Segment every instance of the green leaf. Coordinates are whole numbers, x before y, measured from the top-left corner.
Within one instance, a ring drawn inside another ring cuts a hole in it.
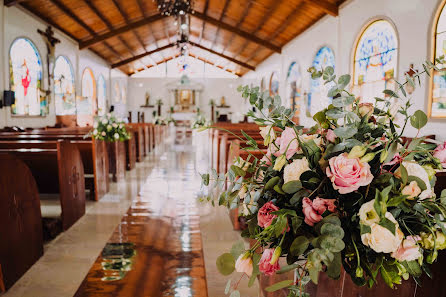
[[[218,257],[216,261],[216,265],[218,270],[221,274],[226,276],[231,274],[235,269],[235,260],[232,254],[228,253],[224,253]]]
[[[324,111],[320,111],[316,113],[313,117],[313,118],[317,123],[321,124],[326,122],[326,118],[325,113]]]
[[[265,289],[268,292],[273,292],[287,287],[293,284],[294,282],[294,280],[285,280],[274,284],[270,286]]]
[[[303,220],[303,218],[295,216],[291,218],[292,227],[295,234],[297,233],[297,231],[302,224]]]
[[[371,233],[371,227],[367,225],[361,224],[360,225],[360,235],[367,234],[367,233]]]
[[[328,235],[334,237],[341,238],[341,239],[343,238],[345,234],[343,229],[340,226],[329,223],[325,223],[321,228],[321,234],[324,235]]]
[[[290,200],[290,204],[294,205],[295,206],[299,204],[304,197],[308,195],[308,192],[304,189],[302,189],[300,190],[294,194]]]
[[[407,184],[408,178],[408,174],[407,170],[403,165],[402,163],[400,166],[400,168],[401,178],[404,185]]]
[[[241,296],[239,291],[237,290],[236,290],[232,292],[229,297],[240,297]]]
[[[406,269],[412,276],[419,277],[421,276],[422,272],[421,266],[419,265],[418,261],[414,260],[416,261],[406,261],[402,262],[403,265]]]
[[[330,262],[326,263],[327,265],[327,273],[330,278],[335,279],[339,279],[341,272],[342,260],[341,253],[335,253],[334,255],[334,259]]]
[[[385,228],[389,230],[394,236],[396,231],[396,227],[395,223],[386,218],[382,218],[378,224]]]
[[[405,201],[408,196],[406,195],[403,195],[395,197],[392,198],[387,202],[387,206],[390,207],[395,207],[399,205],[400,204]]]
[[[391,97],[399,98],[399,96],[393,91],[389,89],[387,89],[383,91],[383,93]]]
[[[338,108],[333,108],[328,110],[327,110],[325,114],[326,116],[334,119],[338,119],[343,118],[346,114],[347,113]]]
[[[210,175],[208,174],[203,174],[202,176],[201,174],[203,184],[206,186],[210,185],[209,184],[210,179]]]
[[[423,191],[427,189],[427,187],[424,181],[419,178],[420,177],[412,176],[408,176],[408,183],[413,182],[411,181],[416,181],[422,192]]]
[[[233,165],[230,167],[233,172],[234,172],[236,176],[240,176],[244,177],[246,174],[246,172],[239,167],[234,165]]]
[[[289,194],[293,194],[295,193],[302,188],[302,184],[301,182],[296,180],[297,181],[291,181],[286,183],[282,186],[282,190],[286,193]]]
[[[310,242],[305,236],[300,236],[296,238],[295,238],[290,247],[290,253],[295,256],[298,256],[303,254],[309,246]]]
[[[352,126],[346,126],[342,127],[339,127],[335,129],[334,128],[334,132],[337,137],[346,138],[350,138],[354,136],[358,131],[356,127]]]
[[[228,294],[231,287],[231,280],[230,278],[227,282],[224,293],[227,294]]]
[[[278,176],[272,178],[266,183],[265,188],[265,190],[269,190],[273,189],[276,184],[280,181],[280,177]]]
[[[276,220],[275,225],[274,223],[274,228],[275,236],[278,237],[284,232],[287,226],[287,222],[288,222],[287,218],[283,216],[279,216]]]
[[[282,267],[280,267],[282,268],[275,273],[279,274],[282,274],[295,269],[300,267],[300,265],[298,264],[293,264],[289,265],[286,266]]]
[[[422,128],[426,125],[428,120],[427,116],[423,111],[419,110],[417,110],[410,118],[410,122],[413,127],[417,129],[421,129]]]
[[[345,75],[340,76],[338,80],[338,84],[340,85],[339,87],[340,89],[344,89],[349,83],[351,79],[351,76],[349,74],[345,74]]]
[[[319,237],[318,242],[321,248],[324,249],[328,250],[331,252],[336,253],[341,251],[345,248],[345,244],[342,240],[342,239],[325,235],[323,235]]]
[[[342,97],[334,98],[332,102],[333,106],[338,107],[345,107],[350,105],[355,101],[355,97],[353,96],[340,96]]]
[[[254,283],[257,278],[257,274],[258,276],[260,273],[258,265],[259,261],[261,257],[262,256],[254,252],[253,257],[253,272],[250,278],[248,283],[248,287],[251,287]]]
[[[233,245],[230,252],[232,256],[236,259],[243,253],[245,252],[245,248],[243,240],[240,240],[233,244]]]
[[[274,188],[275,191],[280,194],[285,195],[286,193],[281,189],[280,185],[275,185]]]

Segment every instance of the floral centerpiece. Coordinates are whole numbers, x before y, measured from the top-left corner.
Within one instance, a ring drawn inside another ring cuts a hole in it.
[[[191,129],[197,129],[208,126],[212,123],[206,119],[206,117],[199,111],[198,110],[195,118],[191,125]]]
[[[362,103],[346,89],[350,82],[350,75],[343,75],[337,78],[331,66],[320,71],[310,67],[311,78],[320,78],[333,85],[327,95],[334,98],[329,106],[312,117],[317,124],[309,129],[296,125],[291,119],[293,111],[282,106],[280,96],[271,97],[257,87],[251,88],[247,86],[237,88],[260,113],[247,113],[259,126],[267,150],[260,149],[255,140],[242,131],[248,157],[244,160],[239,158],[226,174],[219,174],[214,170],[209,174],[202,174],[203,184],[225,190],[208,198],[212,203],[239,210],[239,214],[246,218],[248,228],[242,232],[242,236],[254,242],[248,251],[241,243],[235,244],[230,253],[223,254],[217,260],[217,268],[225,276],[237,271],[250,278],[249,285],[253,284],[258,274],[271,275],[295,270],[295,279],[285,280],[268,287],[267,292],[288,287],[289,296],[308,296],[304,286],[311,281],[317,284],[321,271],[334,279],[339,279],[342,266],[356,285],[374,287],[379,275],[391,289],[411,277],[418,281],[423,272],[429,273],[429,265],[437,259],[438,251],[446,248],[446,190],[437,198],[434,191],[436,169],[442,168],[439,158],[445,161],[446,148],[425,141],[422,137],[404,143],[401,138],[409,122],[419,132],[427,123],[427,115],[419,110],[409,115],[410,101],[406,97],[404,86],[408,84],[413,87],[420,83],[420,75],[439,68],[429,61],[422,65],[425,70],[397,85],[397,90],[384,90],[382,98],[374,98],[374,103]],[[404,118],[400,126],[395,119],[396,113]],[[286,258],[287,266],[279,265],[279,257]],[[238,292],[228,284],[226,292]],[[262,158],[255,157],[254,151],[264,153]],[[442,56],[435,63],[445,64]]]
[[[122,120],[118,119],[113,113],[108,113],[105,115],[100,117],[100,116],[95,117],[93,127],[94,129],[87,135],[92,136],[96,139],[100,140],[104,140],[108,142],[120,141],[124,141],[130,139],[130,135],[126,129],[125,124]]]

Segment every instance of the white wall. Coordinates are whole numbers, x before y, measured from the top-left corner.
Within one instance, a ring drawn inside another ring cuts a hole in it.
[[[35,44],[41,56],[43,71],[43,88],[47,89],[48,85],[47,76],[47,66],[46,59],[47,51],[46,46],[41,35],[37,33],[37,29],[45,30],[47,25],[41,20],[26,11],[16,7],[3,7],[3,0],[0,0],[0,33],[0,57],[1,55],[0,64],[0,91],[9,89],[9,49],[13,41],[19,37],[27,37]],[[81,95],[81,80],[83,71],[87,66],[91,68],[96,80],[101,73],[106,81],[108,106],[110,106],[111,90],[111,69],[107,62],[90,51],[86,50],[80,51],[76,42],[54,28],[55,36],[62,42],[57,44],[55,52],[56,58],[60,55],[66,56],[70,61],[74,69],[76,86],[76,95]],[[49,105],[49,114],[44,117],[11,116],[10,107],[6,108],[0,109],[0,127],[7,126],[40,127],[55,124],[55,114],[54,93],[52,89]],[[127,76],[118,70],[113,70],[114,76]]]
[[[247,73],[244,77],[256,80],[258,84],[263,76],[269,83],[269,77],[274,69],[280,74],[280,95],[286,99],[286,72],[291,61],[296,61],[300,64],[301,72],[304,73],[303,90],[308,93],[310,84],[310,77],[305,71],[310,67],[317,50],[322,46],[327,45],[334,50],[336,62],[335,72],[339,75],[352,72],[352,58],[355,42],[364,25],[374,18],[385,18],[391,21],[396,27],[399,38],[399,59],[396,73],[399,81],[403,81],[404,73],[408,70],[411,63],[418,69],[422,70],[421,63],[427,59],[431,59],[431,40],[434,17],[442,0],[351,0],[341,5],[338,17],[327,16],[290,42],[284,47],[281,54],[274,54],[257,67],[257,71]],[[420,109],[427,113],[429,90],[429,79],[426,75],[422,80],[423,85],[413,93],[413,111]],[[423,134],[435,134],[440,141],[446,139],[446,121],[429,119],[429,124],[422,130]],[[313,124],[313,120],[305,116],[305,110],[301,117],[303,125],[309,126]],[[413,129],[408,129],[406,134],[411,137],[417,132]]]
[[[233,113],[244,113],[248,110],[249,106],[237,90],[238,85],[248,84],[252,80],[241,78],[234,79],[230,78],[208,78],[204,79],[191,79],[191,81],[201,83],[204,87],[203,91],[200,95],[199,102],[199,107],[202,112],[206,114],[209,119],[210,115],[210,108],[209,103],[210,99],[213,99],[220,106],[220,97],[225,96],[226,104],[231,107],[228,109],[222,109],[222,113],[232,112]],[[158,107],[141,109],[140,106],[145,104],[145,94],[149,91],[151,104],[155,104],[158,99],[162,99],[164,103],[162,107],[162,115],[165,116],[174,102],[172,96],[166,88],[167,84],[178,82],[180,78],[129,78],[128,105],[129,110],[134,112],[140,110],[144,111],[146,121],[152,120],[152,111]]]

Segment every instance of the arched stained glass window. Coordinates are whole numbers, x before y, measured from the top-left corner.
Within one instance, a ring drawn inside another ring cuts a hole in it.
[[[269,90],[270,92],[270,96],[274,96],[279,94],[279,78],[277,72],[274,71],[271,75],[270,80]]]
[[[292,62],[288,69],[287,76],[288,94],[290,102],[290,106],[295,112],[294,116],[296,123],[299,123],[300,110],[301,106],[302,90],[302,76],[299,65],[295,62]]]
[[[357,43],[354,56],[354,81],[353,92],[363,102],[375,102],[375,97],[382,97],[384,89],[395,89],[395,81],[394,79],[397,67],[398,45],[397,34],[392,24],[385,20],[377,20],[365,27]]]
[[[113,98],[115,103],[116,101],[116,103],[121,101],[121,95],[122,95],[121,93],[120,86],[118,81],[116,81],[114,82],[113,91]]]
[[[98,79],[98,87],[97,89],[98,95],[97,94],[98,99],[98,115],[102,116],[103,115],[105,114],[107,109],[106,98],[106,83],[104,78],[102,74],[101,74]]]
[[[92,71],[90,68],[86,68],[83,73],[82,77],[81,86],[81,96],[76,96],[77,118],[77,124],[82,127],[94,124],[93,123],[93,115],[95,115],[97,110],[97,102],[96,91],[97,93],[96,82]]]
[[[312,110],[317,111],[323,109],[331,103],[331,98],[327,97],[328,91],[333,84],[324,84],[322,78],[318,78],[316,79],[311,79],[310,86],[310,91],[308,95],[307,107],[307,111],[311,114]],[[312,66],[319,70],[323,69],[329,66],[335,68],[335,60],[334,53],[332,49],[326,46],[319,48],[313,61]]]
[[[11,107],[11,111],[13,115],[44,116],[48,114],[48,106],[46,98],[40,91],[42,80],[42,65],[40,55],[35,45],[28,38],[18,38],[12,43],[9,54],[10,84],[10,89],[15,92],[15,103]]]
[[[71,64],[67,58],[63,56],[59,56],[56,60],[54,68],[54,81],[55,103],[55,107],[56,115],[76,115],[75,89],[75,82],[73,69]]]
[[[431,97],[429,103],[429,110],[428,112],[431,117],[438,118],[446,118],[446,69],[442,68],[441,71],[434,71],[431,80],[431,86],[432,90]],[[434,48],[435,52],[435,59],[443,55],[446,55],[446,11],[444,1],[440,8],[437,20],[436,20],[434,33],[435,32],[434,38],[435,46]]]

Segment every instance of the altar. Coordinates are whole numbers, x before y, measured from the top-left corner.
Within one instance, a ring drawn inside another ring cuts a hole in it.
[[[169,104],[174,107],[174,114],[171,116],[176,120],[191,120],[194,118],[197,111],[197,108],[200,104],[201,94],[203,90],[203,85],[198,82],[192,81],[184,74],[179,81],[168,83],[166,86],[169,92]]]

